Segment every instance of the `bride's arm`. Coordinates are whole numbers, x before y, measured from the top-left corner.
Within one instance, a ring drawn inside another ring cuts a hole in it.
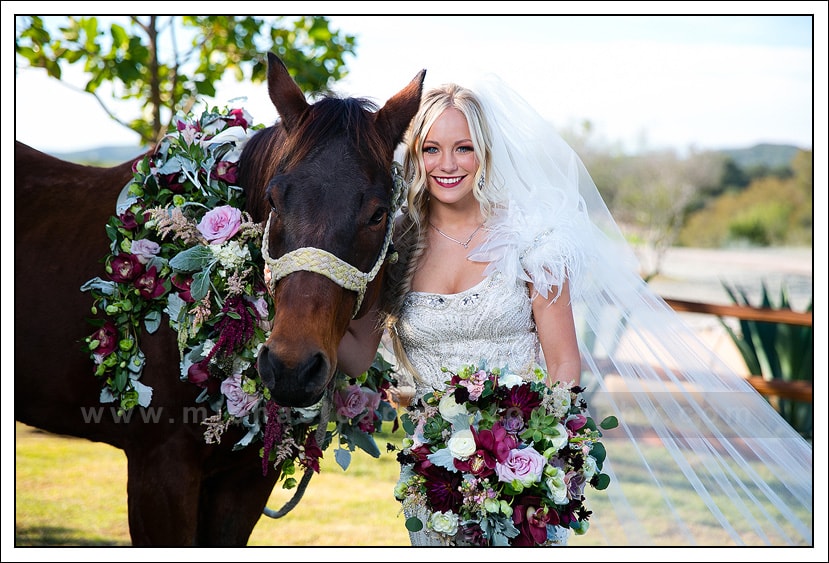
[[[383,332],[382,326],[378,326],[379,313],[375,308],[359,319],[352,320],[338,348],[338,369],[352,377],[357,377],[366,371],[371,365],[375,357]]]
[[[581,364],[572,309],[570,303],[569,284],[565,283],[560,296],[553,302],[552,298],[556,292],[556,288],[552,288],[548,293],[548,298],[535,294],[531,285],[531,295],[535,295],[532,305],[534,319],[536,324],[538,337],[545,360],[548,374],[547,384],[551,385],[556,381],[580,384]]]

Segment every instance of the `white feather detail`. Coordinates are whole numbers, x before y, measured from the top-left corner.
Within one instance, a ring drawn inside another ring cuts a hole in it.
[[[549,292],[554,292],[553,300],[559,299],[564,281],[570,281],[571,300],[578,298],[576,294],[583,285],[582,280],[592,260],[589,252],[592,226],[585,212],[577,208],[554,207],[542,204],[528,212],[525,208],[511,200],[507,207],[497,212],[487,224],[488,236],[485,242],[468,256],[471,261],[489,262],[484,275],[499,271],[510,279],[519,279],[533,284],[535,291],[547,300]]]

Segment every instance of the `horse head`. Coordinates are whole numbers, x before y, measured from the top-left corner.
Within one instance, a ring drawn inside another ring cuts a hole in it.
[[[336,372],[337,348],[351,321],[368,311],[379,291],[383,265],[390,240],[396,196],[392,174],[393,155],[420,103],[425,69],[379,109],[367,99],[326,96],[310,104],[279,58],[268,54],[268,91],[281,118],[275,125],[256,134],[246,145],[239,165],[240,181],[247,191],[248,209],[254,218],[266,221],[263,250],[274,308],[271,333],[258,358],[258,370],[274,401],[285,406],[309,406],[319,401]]]

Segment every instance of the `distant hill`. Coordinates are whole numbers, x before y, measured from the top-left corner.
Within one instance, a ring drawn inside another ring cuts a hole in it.
[[[52,156],[75,163],[102,166],[110,166],[122,163],[143,154],[148,149],[144,149],[134,146],[103,146],[97,148],[81,151],[62,153],[50,153]]]
[[[736,165],[743,169],[748,169],[759,166],[764,166],[771,169],[788,166],[795,155],[801,149],[792,145],[764,144],[759,144],[748,148],[736,149],[726,149],[715,151],[725,154],[733,159]]]
[[[739,167],[746,169],[758,166],[765,166],[772,169],[788,165],[799,148],[791,145],[759,144],[748,148],[730,149],[722,149],[714,152],[724,153],[733,159]],[[66,153],[53,153],[53,156],[76,163],[104,166],[119,164],[142,154],[144,150],[134,146],[104,146],[98,148],[82,151]]]

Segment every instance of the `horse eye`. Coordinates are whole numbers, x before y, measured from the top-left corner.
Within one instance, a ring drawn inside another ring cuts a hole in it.
[[[388,211],[386,208],[382,207],[376,210],[372,216],[369,221],[369,226],[374,226],[379,224],[382,222]]]
[[[273,200],[271,196],[269,194],[268,197],[268,201],[271,208],[275,213],[277,210]]]

